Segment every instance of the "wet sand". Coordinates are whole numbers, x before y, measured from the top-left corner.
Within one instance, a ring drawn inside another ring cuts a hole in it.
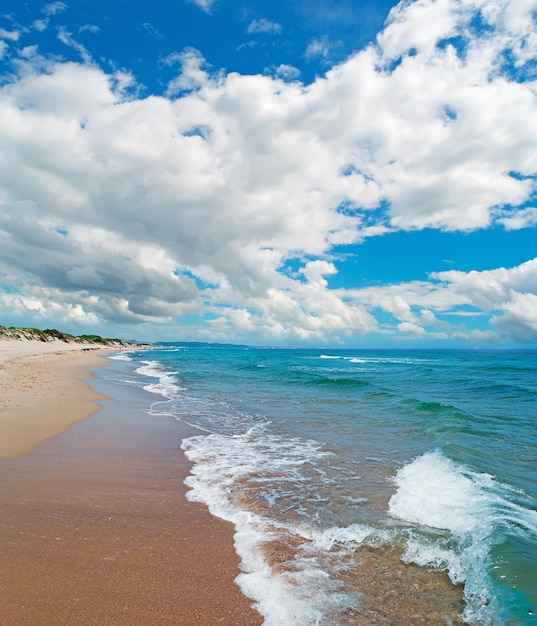
[[[198,432],[165,416],[151,416],[139,407],[147,406],[147,394],[135,389],[130,396],[104,399],[111,387],[96,379],[89,388],[82,378],[90,376],[87,369],[106,362],[99,353],[76,350],[58,355],[48,346],[44,352],[26,353],[3,351],[4,342],[0,342],[0,362],[2,454],[0,465],[0,622],[1,626],[98,624],[137,625],[212,625],[255,626],[263,621],[234,582],[240,566],[232,543],[233,526],[211,516],[203,505],[187,502],[183,482],[191,467],[179,448],[182,439]]]

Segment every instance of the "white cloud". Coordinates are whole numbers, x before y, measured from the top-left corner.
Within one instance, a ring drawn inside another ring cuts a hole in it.
[[[282,29],[281,25],[278,23],[270,20],[266,18],[262,18],[258,19],[254,19],[249,25],[247,29],[247,33],[251,34],[256,33],[260,33],[272,35],[276,35],[281,33]]]
[[[32,27],[39,32],[41,32],[45,31],[48,27],[49,23],[49,19],[48,18],[46,19],[40,19],[36,20],[32,23]]]
[[[8,31],[2,28],[0,28],[0,39],[5,40],[18,41],[20,37],[20,32],[18,31]]]
[[[483,271],[472,271],[468,273],[453,270],[436,273],[432,277],[449,283],[451,289],[454,293],[464,297],[466,301],[486,311],[501,310],[510,302],[514,294],[532,294],[537,295],[537,259],[533,259],[511,269],[501,268]]]
[[[348,290],[345,295],[350,302],[383,310],[395,317],[397,330],[407,334],[475,341],[497,342],[501,338],[491,330],[469,329],[461,322],[466,317],[480,318],[487,315],[493,328],[498,328],[503,339],[526,343],[534,342],[537,337],[537,258],[512,268],[499,268],[491,270],[465,272],[452,270],[433,274],[430,282],[421,281],[357,290]],[[390,324],[383,327],[385,332],[394,327]],[[447,321],[450,317],[457,321]]]
[[[301,272],[306,278],[309,283],[317,284],[324,287],[328,284],[324,276],[337,274],[337,270],[333,263],[321,260],[307,262],[301,270]]]
[[[427,0],[417,0],[413,2],[401,2],[390,11],[385,29],[378,35],[378,42],[387,59],[394,59],[412,50],[431,55],[438,41],[456,33],[458,14],[464,10],[463,3],[455,3],[450,0],[437,0],[433,3]]]
[[[4,311],[3,320],[10,319],[7,323],[11,325],[43,327],[43,323],[47,327],[50,320],[54,320],[61,324],[79,324],[92,328],[100,321],[98,316],[92,312],[88,313],[80,304],[60,303],[66,296],[52,290],[48,290],[37,297],[28,294],[8,293],[0,293],[0,310]]]
[[[504,226],[506,230],[519,230],[524,228],[537,226],[537,207],[529,207],[517,211],[513,216],[506,212],[502,214],[506,217],[500,217],[496,220]]]
[[[210,73],[200,52],[190,49],[166,59],[179,68],[165,96],[137,97],[130,74],[109,74],[95,65],[89,52],[64,29],[58,31],[62,42],[78,51],[85,63],[55,63],[40,57],[35,47],[21,57],[18,75],[0,86],[0,256],[5,272],[3,283],[20,289],[2,297],[18,310],[108,321],[113,324],[171,320],[186,314],[207,316],[206,334],[275,340],[326,341],[373,331],[488,341],[499,334],[519,341],[535,337],[534,307],[536,260],[515,268],[466,273],[444,272],[432,275],[430,280],[358,290],[329,288],[336,277],[335,247],[396,230],[430,228],[469,231],[497,223],[512,229],[535,224],[535,210],[526,206],[535,192],[537,165],[537,111],[533,82],[516,81],[500,70],[501,51],[516,47],[520,64],[533,42],[528,4],[498,1],[487,16],[492,29],[482,38],[470,30],[471,12],[486,6],[476,0],[421,0],[396,9],[376,45],[359,52],[308,86],[288,81],[293,72],[282,68],[279,77]],[[439,38],[457,34],[465,39],[464,52],[437,43]],[[493,319],[489,329],[471,327],[468,311]],[[327,53],[320,41],[316,53]],[[211,3],[197,3],[208,12]]]
[[[8,50],[9,44],[6,42],[16,42],[19,40],[21,33],[17,30],[9,31],[0,27],[0,61],[4,56]]]
[[[89,24],[83,24],[78,30],[78,32],[88,32],[92,34],[97,34],[99,33],[101,29],[97,25]]]
[[[19,52],[20,57],[26,59],[32,59],[32,57],[36,58],[38,55],[38,47],[34,45],[32,46],[27,46],[25,47],[21,50]]]
[[[181,70],[177,77],[168,83],[167,96],[176,95],[182,91],[189,91],[196,90],[209,80],[208,74],[204,67],[205,61],[198,49],[188,48],[181,53],[172,53],[162,61],[167,65],[172,66],[176,64],[180,66]]]
[[[68,9],[67,5],[60,1],[55,1],[44,6],[41,12],[45,15],[49,16],[52,15],[56,15],[62,13]]]
[[[215,3],[215,0],[186,0],[189,2],[196,5],[197,6],[202,10],[207,13],[210,14]]]
[[[492,324],[498,328],[504,335],[521,342],[535,341],[537,338],[537,294],[533,293],[522,293],[514,292],[504,307],[504,315],[492,318]]]
[[[276,76],[281,78],[285,80],[297,80],[300,76],[300,70],[293,66],[285,64],[281,64],[273,70],[275,75]]]
[[[88,50],[79,42],[75,40],[71,33],[67,31],[63,26],[58,29],[58,39],[67,46],[73,48],[81,57],[85,63],[92,63],[92,57]]]
[[[330,47],[328,43],[325,39],[319,39],[315,38],[308,45],[306,51],[306,57],[327,57],[330,52]]]
[[[423,336],[427,334],[425,329],[421,326],[408,322],[403,322],[397,325],[398,330],[403,333],[418,336]]]

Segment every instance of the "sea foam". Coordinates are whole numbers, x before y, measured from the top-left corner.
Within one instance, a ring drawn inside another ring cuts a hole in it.
[[[132,358],[125,352],[120,352],[120,353],[108,356],[108,359],[112,360],[125,361],[132,361]]]
[[[236,579],[244,593],[255,601],[256,607],[263,616],[265,626],[311,626],[323,623],[327,614],[339,612],[360,602],[355,595],[343,592],[341,583],[330,574],[330,560],[335,552],[337,562],[342,552],[352,553],[362,544],[377,546],[388,541],[390,534],[365,525],[355,524],[345,527],[320,528],[299,505],[300,498],[291,497],[304,481],[303,466],[312,463],[328,454],[314,441],[281,439],[267,433],[261,425],[241,435],[231,436],[220,435],[196,436],[184,440],[182,446],[187,456],[194,464],[191,475],[185,481],[190,488],[187,499],[207,504],[212,514],[233,523],[235,528],[235,548],[241,560],[242,573]],[[274,510],[280,502],[289,502],[295,511],[291,517],[283,518]],[[281,569],[282,562],[270,563],[269,555],[273,553],[272,544],[285,555],[285,567]],[[254,499],[262,495],[257,504],[248,496],[251,491]]]
[[[157,361],[143,361],[141,366],[136,369],[136,373],[140,374],[147,377],[157,379],[157,381],[143,386],[146,391],[160,395],[168,399],[175,398],[182,388],[177,383],[176,372],[165,370]]]
[[[489,575],[491,554],[491,549],[503,534],[522,532],[537,535],[537,512],[515,501],[518,495],[513,489],[499,483],[490,474],[474,472],[464,466],[455,463],[436,450],[420,456],[399,470],[394,479],[397,490],[390,500],[389,513],[395,518],[425,527],[420,529],[415,527],[409,531],[406,550],[402,559],[420,565],[446,571],[454,583],[465,583],[466,608],[463,617],[470,623],[497,624],[495,600],[493,596],[493,585]],[[434,531],[447,531],[442,534]]]

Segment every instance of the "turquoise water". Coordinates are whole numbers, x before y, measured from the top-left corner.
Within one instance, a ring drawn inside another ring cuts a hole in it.
[[[268,625],[451,623],[521,625],[537,623],[537,418],[537,351],[300,350],[182,345],[165,345],[129,355],[133,380],[156,395],[150,412],[171,415],[198,427],[205,434],[186,440],[182,446],[193,463],[189,498],[206,503],[212,513],[236,524],[235,544],[244,566],[237,582],[254,601]]]

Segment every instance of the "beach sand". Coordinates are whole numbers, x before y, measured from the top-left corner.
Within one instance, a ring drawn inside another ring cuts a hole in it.
[[[212,625],[255,626],[263,621],[233,581],[239,572],[238,558],[233,548],[233,526],[210,515],[204,506],[186,501],[184,481],[191,467],[179,448],[182,439],[198,432],[165,416],[152,416],[140,409],[144,397],[105,399],[106,386],[100,388],[96,380],[88,387],[89,369],[108,362],[102,356],[108,349],[83,351],[78,344],[0,341],[0,625],[54,626],[82,624],[153,625]]]
[[[88,368],[105,365],[107,361],[103,357],[114,349],[103,347],[96,347],[76,343],[5,340],[0,338],[0,427],[2,435],[0,439],[0,458],[16,457],[27,453],[44,440],[62,433],[73,423],[89,416],[98,408],[96,402],[100,398],[84,381],[92,375]]]

